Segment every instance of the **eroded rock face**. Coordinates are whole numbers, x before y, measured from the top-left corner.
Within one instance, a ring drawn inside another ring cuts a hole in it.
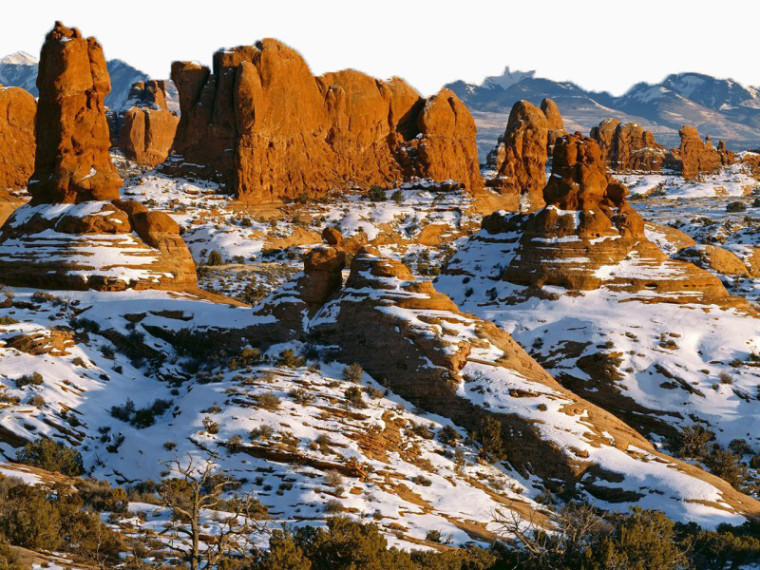
[[[122,182],[111,162],[109,153],[110,141],[104,101],[111,88],[110,81],[102,48],[95,38],[84,38],[76,28],[67,28],[57,21],[54,29],[48,34],[42,48],[37,81],[39,96],[36,119],[37,147],[34,172],[29,187],[33,203],[77,203],[89,200],[117,200]]]
[[[686,125],[678,132],[681,139],[679,154],[681,164],[681,168],[684,179],[689,180],[693,179],[699,175],[717,171],[722,165],[721,155],[712,144],[708,136],[703,143],[696,128],[690,125]]]
[[[616,172],[660,172],[667,152],[664,147],[655,141],[653,134],[643,128],[640,124],[634,123],[622,124],[614,119],[605,119],[600,125],[591,129],[590,137],[594,139],[605,154],[607,166]]]
[[[153,167],[165,161],[169,154],[172,147],[177,127],[180,119],[167,110],[133,107],[121,115],[120,120],[119,147],[127,157],[140,165]]]
[[[111,87],[101,47],[94,38],[84,40],[78,30],[66,28],[58,21],[42,48],[39,79],[40,99],[36,125],[38,136],[36,142],[35,181],[29,185],[33,203],[17,208],[0,229],[0,274],[7,285],[63,289],[95,289],[105,291],[152,288],[185,290],[194,287],[196,282],[195,266],[177,224],[167,213],[149,211],[138,203],[119,200],[120,180],[110,160],[107,123],[102,99]]]
[[[627,202],[628,189],[607,174],[601,150],[594,140],[578,135],[569,135],[558,140],[555,148],[552,174],[544,190],[545,208],[529,216],[495,213],[483,220],[483,228],[492,233],[514,232],[521,237],[518,252],[501,277],[508,281],[531,286],[558,285],[571,290],[589,290],[601,287],[631,292],[645,291],[647,300],[665,302],[700,302],[730,306],[747,306],[741,300],[730,297],[717,277],[689,263],[670,259],[654,244],[645,237],[643,219]]]
[[[34,167],[35,145],[35,135],[34,124],[37,104],[33,96],[23,89],[15,87],[4,88],[0,84],[0,189],[17,189],[26,187]]]
[[[539,209],[544,203],[542,192],[545,182],[545,174],[547,154],[548,121],[543,111],[526,101],[519,101],[512,107],[503,140],[504,157],[498,170],[498,184],[502,193],[515,195],[515,202],[528,210]]]
[[[302,195],[319,196],[334,188],[348,185],[389,187],[420,176],[442,182],[452,180],[474,190],[483,186],[478,167],[474,121],[464,105],[447,89],[426,101],[402,79],[380,81],[351,69],[314,78],[300,54],[276,40],[266,39],[256,44],[215,53],[213,70],[188,62],[174,62],[171,75],[179,91],[182,111],[174,148],[187,162],[203,166],[201,174],[219,173],[239,197],[252,201],[270,201]]]
[[[567,134],[559,109],[555,102],[549,98],[544,98],[541,103],[540,107],[547,120],[547,127],[548,131],[547,138],[547,152],[550,158],[552,156],[555,143],[558,138]]]
[[[153,167],[165,161],[171,150],[179,121],[179,117],[167,110],[165,87],[165,80],[150,80],[135,83],[131,88],[127,104],[129,107],[127,111],[115,114],[111,117],[112,141],[124,154],[127,158],[142,166]]]

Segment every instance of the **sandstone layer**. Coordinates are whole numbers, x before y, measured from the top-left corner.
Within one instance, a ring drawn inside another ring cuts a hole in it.
[[[302,196],[320,196],[332,189],[353,186],[365,188],[374,185],[386,188],[421,177],[444,183],[453,182],[474,190],[482,187],[475,140],[476,130],[472,116],[453,92],[445,89],[426,101],[402,79],[381,81],[351,69],[314,78],[303,58],[297,52],[274,39],[265,39],[254,45],[216,52],[212,70],[192,62],[174,62],[171,76],[179,91],[181,114],[174,148],[198,175],[219,176],[242,200],[265,202]]]
[[[34,167],[35,145],[35,129],[34,125],[37,103],[32,95],[23,89],[15,87],[4,88],[0,84],[0,189],[18,189],[26,187]]]

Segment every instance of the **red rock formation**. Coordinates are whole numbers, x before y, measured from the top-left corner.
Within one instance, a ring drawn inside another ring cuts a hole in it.
[[[562,118],[556,103],[551,98],[544,98],[541,103],[540,107],[547,120],[548,135],[547,140],[547,154],[551,157],[557,139],[567,134],[567,131],[565,130]]]
[[[109,153],[110,141],[104,101],[111,87],[102,48],[95,38],[84,39],[77,28],[70,29],[57,22],[54,28],[47,36],[42,49],[37,80],[39,98],[36,119],[37,147],[34,172],[29,187],[33,203],[76,203],[88,200],[117,200],[122,182],[111,162]]]
[[[666,153],[665,148],[655,141],[653,134],[636,123],[622,124],[618,121],[613,119],[605,119],[600,125],[591,129],[590,137],[596,141],[604,152],[608,167],[617,172],[660,172]]]
[[[32,205],[19,206],[0,229],[0,273],[4,282],[10,285],[68,289],[122,290],[128,288],[188,289],[194,287],[196,280],[194,263],[176,223],[165,213],[148,211],[143,205],[118,200],[120,182],[108,155],[108,133],[103,98],[111,86],[100,46],[93,38],[83,40],[79,31],[56,24],[42,48],[39,79],[40,101],[36,122],[37,131],[35,173],[39,178],[29,187],[33,197]]]
[[[702,302],[747,308],[746,302],[730,297],[717,277],[689,263],[670,259],[654,244],[645,237],[643,219],[625,200],[629,190],[607,174],[601,150],[594,140],[578,135],[569,135],[558,140],[554,153],[552,174],[544,190],[545,208],[530,216],[507,216],[498,212],[483,220],[483,228],[490,232],[516,231],[522,233],[518,253],[502,275],[504,280],[533,286],[558,285],[574,290],[587,290],[601,287],[632,292],[645,290],[647,301],[676,302]]]
[[[167,110],[166,95],[166,82],[163,80],[148,80],[134,83],[131,87],[125,107],[129,108],[133,107],[146,107],[159,110]]]
[[[689,180],[693,179],[699,175],[714,172],[720,168],[722,164],[721,156],[712,144],[708,136],[703,143],[696,128],[690,125],[686,125],[679,132],[681,142],[679,150],[680,154],[681,168],[684,179]]]
[[[165,81],[151,80],[138,82],[132,85],[127,104],[129,110],[110,116],[112,142],[122,151],[127,158],[142,166],[153,167],[165,161],[171,150],[180,118],[168,111],[166,106]]]
[[[35,145],[35,136],[34,123],[37,105],[33,96],[25,90],[15,87],[3,88],[0,84],[0,189],[17,189],[26,187],[34,167]]]
[[[179,118],[167,110],[160,110],[145,108],[133,107],[124,113],[120,118],[119,147],[126,157],[140,165],[153,167],[165,161],[169,154],[173,144]]]
[[[389,187],[420,176],[442,182],[454,180],[473,190],[482,187],[478,166],[473,118],[453,93],[445,89],[427,102],[400,78],[382,82],[351,69],[314,78],[301,55],[276,40],[266,39],[254,45],[215,53],[213,70],[189,62],[174,62],[171,76],[178,88],[182,112],[174,147],[190,164],[203,165],[206,175],[218,172],[242,199],[261,202],[295,197],[301,194],[321,195],[333,188],[348,185]]]
[[[522,205],[524,209],[533,210],[540,208],[544,203],[542,192],[546,182],[545,173],[547,157],[547,147],[548,125],[546,116],[543,112],[527,101],[519,101],[512,107],[504,136],[504,158],[499,169],[496,184],[502,193],[515,195],[515,206]]]

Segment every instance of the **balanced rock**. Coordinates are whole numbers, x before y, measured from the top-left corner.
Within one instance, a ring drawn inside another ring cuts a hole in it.
[[[67,28],[57,21],[54,29],[48,34],[42,48],[37,79],[39,95],[36,119],[36,152],[35,167],[29,187],[33,203],[76,203],[89,200],[117,200],[122,182],[111,161],[109,153],[110,141],[108,125],[105,114],[105,97],[110,91],[111,85],[102,48],[95,38],[84,38],[76,28]]]
[[[503,138],[504,157],[498,170],[498,185],[502,193],[513,195],[515,199],[515,207],[519,204],[528,210],[534,210],[544,205],[542,191],[546,181],[545,173],[547,157],[548,122],[545,113],[527,101],[518,101],[512,108]]]
[[[681,140],[679,154],[682,176],[687,180],[691,180],[702,174],[712,173],[720,169],[722,162],[721,155],[712,144],[708,136],[703,143],[696,128],[688,124],[678,131]]]
[[[37,104],[33,96],[23,89],[16,87],[9,87],[5,88],[0,85],[0,189],[18,189],[26,187],[34,167],[35,145],[35,129],[34,124]]]
[[[17,208],[0,229],[0,273],[4,283],[11,285],[64,289],[93,289],[108,291],[132,288],[191,289],[196,283],[195,265],[177,224],[168,214],[150,211],[139,203],[119,200],[120,181],[108,155],[108,131],[103,98],[110,88],[110,81],[100,45],[92,38],[84,40],[78,30],[57,23],[42,48],[38,81],[40,100],[36,121],[38,136],[36,140],[35,179],[30,185],[33,203]]]
[[[477,156],[474,119],[452,91],[444,90],[426,101],[400,78],[382,82],[357,71],[347,70],[314,77],[302,57],[296,51],[273,39],[265,39],[254,45],[216,52],[212,70],[191,62],[174,62],[171,76],[179,91],[181,114],[174,149],[203,176],[219,175],[241,199],[264,202],[306,195],[319,196],[336,187],[377,185],[386,188],[421,177],[444,183],[452,180],[473,191],[482,187]]]
[[[607,166],[616,172],[660,172],[666,155],[666,151],[664,147],[655,141],[653,134],[643,128],[640,124],[634,123],[622,124],[618,121],[613,119],[605,119],[600,125],[591,129],[590,137],[594,139],[605,154]]]

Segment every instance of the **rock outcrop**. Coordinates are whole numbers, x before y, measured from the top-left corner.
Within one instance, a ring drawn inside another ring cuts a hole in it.
[[[34,167],[35,145],[35,130],[34,123],[37,105],[33,96],[23,89],[15,87],[4,88],[0,84],[0,189],[18,189],[26,187]]]
[[[634,123],[623,124],[614,119],[605,119],[600,125],[591,129],[590,137],[595,140],[605,154],[605,159],[609,168],[618,173],[639,172],[660,172],[666,155],[665,147],[656,142],[652,133],[644,129],[640,124]]]
[[[84,38],[76,28],[69,29],[58,22],[47,36],[42,48],[37,81],[39,96],[36,119],[36,154],[34,171],[29,187],[33,203],[75,203],[91,200],[117,200],[122,182],[111,162],[109,152],[110,140],[104,100],[110,89],[110,81],[102,48],[95,38]]]
[[[165,81],[151,80],[134,84],[131,89],[128,104],[132,105],[128,110],[113,117],[113,130],[119,134],[116,138],[118,147],[127,158],[142,166],[153,167],[165,161],[171,150],[179,121],[179,117],[167,110],[166,104]]]
[[[675,475],[682,483],[670,488],[677,495],[693,495],[683,485],[691,481],[726,502],[722,508],[748,513],[760,512],[760,503],[738,493],[721,479],[660,453],[644,437],[616,417],[561,386],[506,333],[488,321],[461,313],[449,297],[437,291],[431,282],[417,280],[401,262],[383,257],[375,248],[365,247],[354,257],[346,285],[309,321],[308,332],[312,343],[344,363],[357,362],[377,380],[421,409],[449,418],[477,434],[486,419],[495,419],[500,427],[503,450],[509,464],[524,475],[534,474],[551,486],[551,479],[561,480],[566,492],[580,491],[604,499],[620,491],[626,503],[635,502],[644,495],[624,492],[628,475],[639,478],[646,472],[660,471],[655,486]],[[597,484],[599,472],[609,474],[601,485]],[[552,413],[542,413],[549,405]]]
[[[684,179],[691,180],[702,174],[706,174],[717,171],[722,166],[723,162],[720,153],[715,149],[708,135],[703,142],[696,128],[690,125],[685,125],[679,132],[681,142],[678,157],[680,159],[681,171]]]
[[[491,186],[496,186],[501,193],[513,195],[515,199],[515,205],[525,210],[536,210],[544,205],[542,193],[546,180],[548,121],[543,111],[526,101],[519,101],[512,107],[503,140],[504,155],[500,166],[497,171],[497,177]]]
[[[492,233],[512,232],[520,237],[516,254],[502,274],[502,278],[515,283],[538,287],[557,285],[573,290],[589,290],[601,287],[628,292],[638,292],[649,301],[713,303],[728,306],[747,306],[741,300],[730,297],[719,279],[713,275],[689,263],[670,259],[653,243],[646,239],[642,217],[627,203],[628,189],[607,174],[601,150],[594,140],[578,135],[569,135],[558,140],[555,148],[552,173],[544,190],[545,208],[528,216],[513,215],[497,212],[483,220],[483,228]]]
[[[421,177],[444,183],[452,181],[475,191],[482,186],[475,143],[476,129],[471,115],[453,92],[445,89],[427,101],[400,78],[382,82],[352,69],[314,77],[299,53],[274,39],[265,39],[254,45],[216,52],[212,70],[191,62],[174,62],[171,76],[179,91],[181,115],[174,148],[202,176],[219,175],[242,200],[265,202],[304,195],[319,196],[332,189],[348,186],[368,187],[374,184],[386,188]]]
[[[101,47],[94,38],[84,39],[76,28],[70,29],[57,22],[42,48],[39,79],[40,99],[36,128],[39,135],[36,141],[35,180],[29,185],[33,203],[17,208],[0,229],[0,274],[4,283],[10,285],[65,289],[94,289],[108,291],[136,288],[189,289],[196,283],[194,263],[176,222],[165,213],[149,211],[139,203],[119,200],[120,180],[110,160],[107,125],[103,99],[110,85]]]
[[[563,120],[558,107],[552,99],[548,98],[544,98],[541,103],[540,107],[547,120],[547,152],[549,157],[552,156],[555,143],[558,138],[568,134],[564,127]]]

